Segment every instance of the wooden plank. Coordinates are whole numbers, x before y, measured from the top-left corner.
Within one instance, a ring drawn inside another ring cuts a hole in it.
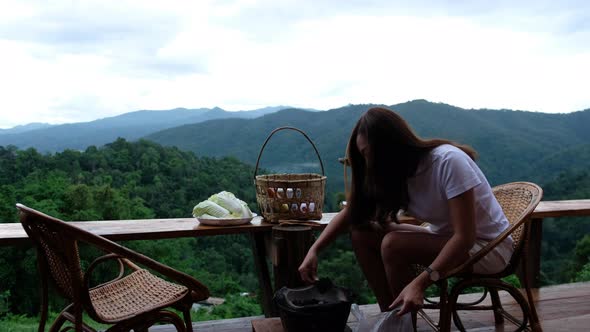
[[[207,236],[233,234],[248,233],[269,231],[273,226],[261,222],[259,218],[255,218],[251,224],[234,226],[216,226],[200,225],[198,221],[194,218],[174,218],[170,219],[128,220],[81,221],[69,222],[74,225],[84,230],[107,238],[115,241],[130,240],[148,240],[172,238],[202,236]],[[20,223],[12,223],[10,224],[0,224],[0,245],[28,244],[28,238]]]
[[[585,332],[589,330],[590,314],[584,315],[572,317],[556,319],[543,321],[542,324],[544,331],[557,331],[580,332]]]
[[[238,234],[249,234],[259,232],[269,232],[276,224],[262,222],[262,217],[255,217],[250,224],[231,226],[216,226],[202,225],[194,218],[186,218],[119,220],[89,221],[75,221],[69,222],[82,229],[107,238],[114,241],[135,240],[148,240],[174,238]],[[28,244],[29,240],[20,223],[0,223],[0,245],[17,245]],[[314,228],[321,229],[325,227],[336,213],[325,213],[322,219],[317,221],[289,221],[285,222],[309,225]]]
[[[584,199],[580,200],[571,200],[549,201],[541,201],[532,214],[532,218],[537,219],[555,217],[590,216],[590,199]]]
[[[253,316],[251,317],[244,317],[228,319],[197,322],[193,322],[193,330],[196,332],[223,332],[252,331],[251,321],[255,319],[263,319],[263,316]],[[150,327],[149,332],[177,332],[173,325],[157,325],[159,326]]]
[[[258,319],[252,320],[251,325],[252,323],[252,331],[255,332],[280,332],[284,331],[280,318],[272,318],[268,319]]]
[[[20,223],[0,223],[0,245],[15,245],[26,244],[30,243],[28,237],[25,232]]]

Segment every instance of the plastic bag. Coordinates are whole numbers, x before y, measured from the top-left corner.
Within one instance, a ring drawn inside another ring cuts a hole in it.
[[[413,327],[412,318],[410,312],[399,317],[397,315],[399,308],[386,312],[382,312],[376,315],[365,317],[364,313],[360,309],[358,305],[355,302],[351,307],[351,312],[357,319],[359,323],[353,332],[407,332],[414,331]]]

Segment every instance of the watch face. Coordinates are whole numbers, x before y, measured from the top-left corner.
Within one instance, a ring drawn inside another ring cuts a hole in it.
[[[431,280],[434,281],[438,281],[440,277],[439,272],[435,270],[431,270],[430,275]]]

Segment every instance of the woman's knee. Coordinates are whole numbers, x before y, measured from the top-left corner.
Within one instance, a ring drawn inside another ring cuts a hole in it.
[[[406,239],[404,237],[402,232],[393,231],[386,234],[383,238],[380,249],[381,250],[381,254],[384,259],[389,260],[390,258],[399,259],[403,258],[403,255],[407,255],[406,245]]]

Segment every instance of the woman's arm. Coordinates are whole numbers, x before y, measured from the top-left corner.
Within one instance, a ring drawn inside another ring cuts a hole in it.
[[[469,258],[469,251],[473,246],[476,239],[475,216],[475,203],[473,189],[471,189],[449,200],[450,215],[451,219],[450,221],[453,229],[453,234],[449,240],[442,249],[439,254],[430,266],[433,270],[437,270],[442,275],[459,265]]]
[[[347,209],[345,208],[335,215],[330,222],[326,227],[321,233],[319,237],[314,243],[309,250],[314,250],[317,252],[321,251],[324,248],[334,240],[340,235],[348,231],[349,225]]]
[[[348,230],[349,225],[347,209],[345,208],[336,215],[335,215],[327,226],[321,233],[318,239],[312,245],[298,270],[303,281],[307,283],[311,283],[317,280],[317,257],[318,253],[336,239],[341,234]]]
[[[463,263],[469,256],[469,251],[474,244],[476,236],[475,225],[475,205],[473,188],[449,200],[450,213],[451,217],[451,224],[453,228],[453,234],[443,247],[441,251],[430,265],[431,269],[437,271],[443,276],[446,272]],[[394,308],[399,304],[403,304],[398,315],[402,315],[407,312],[414,310],[417,305],[422,302],[423,296],[425,289],[433,283],[430,279],[428,272],[424,271],[419,275],[407,286],[403,290],[393,302],[390,308]]]

